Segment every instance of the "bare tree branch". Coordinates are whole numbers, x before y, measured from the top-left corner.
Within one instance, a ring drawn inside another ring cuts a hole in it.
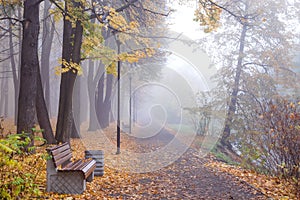
[[[234,13],[224,6],[216,3],[214,1],[210,0],[206,0],[206,1],[219,8],[225,11],[232,16],[237,19],[237,21],[243,25],[243,24],[247,24],[248,23],[247,20],[250,19],[254,18],[256,16],[252,17],[250,16],[252,15],[241,16]],[[201,1],[200,2],[201,4]]]
[[[170,15],[170,13],[174,10],[170,10],[166,13],[163,13],[154,11],[147,8],[145,8],[141,5],[143,4],[139,4],[142,6],[140,7],[139,7],[135,5],[133,5],[133,7],[138,8],[140,8],[147,12],[152,13],[150,14],[165,16],[166,17]]]
[[[19,19],[11,17],[2,17],[1,19],[0,17],[0,21],[5,20],[11,20],[22,23],[23,21]]]
[[[132,0],[130,1],[126,4],[117,9],[116,8],[116,12],[121,12],[131,6],[135,4],[134,3],[138,1],[139,0]]]

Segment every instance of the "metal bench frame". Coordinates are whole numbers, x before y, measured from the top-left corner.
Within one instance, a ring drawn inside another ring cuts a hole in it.
[[[88,159],[83,159],[72,161],[72,154],[69,143],[65,143],[53,147],[46,150],[51,157],[51,159],[47,160],[47,192],[54,192],[64,194],[81,194],[85,191],[86,187],[86,181],[91,182],[94,177],[94,171],[96,167],[96,161]]]

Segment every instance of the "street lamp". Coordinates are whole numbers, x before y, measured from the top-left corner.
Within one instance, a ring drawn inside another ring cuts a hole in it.
[[[118,90],[117,97],[117,150],[116,154],[120,154],[120,123],[120,74],[121,62],[118,58],[117,67],[117,81],[118,79],[117,86]],[[120,46],[121,44],[119,39],[117,35],[116,39],[117,47],[118,54],[120,54]]]
[[[131,134],[132,130],[132,77],[131,72],[130,70],[129,77],[129,96],[130,94],[129,99],[129,134]]]

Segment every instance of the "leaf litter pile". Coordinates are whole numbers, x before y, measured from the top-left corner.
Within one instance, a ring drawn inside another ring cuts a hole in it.
[[[46,192],[46,160],[38,160],[40,166],[44,166],[37,177],[36,183],[41,185],[40,189],[42,192],[39,196],[31,198],[44,199],[64,199],[68,200],[75,199],[299,199],[299,191],[295,188],[291,182],[274,177],[265,176],[240,167],[228,165],[222,162],[216,161],[213,155],[209,155],[204,158],[200,158],[192,145],[181,157],[171,164],[163,168],[153,172],[141,173],[131,173],[123,170],[111,168],[105,161],[115,159],[117,155],[108,154],[104,153],[104,159],[105,167],[103,176],[96,176],[92,182],[87,184],[87,188],[85,192],[79,195],[59,194]],[[145,147],[154,150],[158,148],[153,141],[145,144],[139,143],[122,133],[121,148],[139,151],[145,151]],[[83,158],[86,147],[82,139],[71,139],[71,145],[74,158]],[[109,128],[104,132],[114,143],[116,134],[114,128]],[[39,154],[45,153],[46,146],[38,147],[36,155],[31,155],[34,159]],[[202,140],[197,137],[196,140]]]

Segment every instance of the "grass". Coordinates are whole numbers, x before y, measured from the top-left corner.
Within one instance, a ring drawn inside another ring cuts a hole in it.
[[[240,164],[234,161],[228,156],[222,152],[218,149],[217,145],[212,149],[211,153],[215,156],[217,160],[224,162],[227,164],[232,165],[238,165]]]

